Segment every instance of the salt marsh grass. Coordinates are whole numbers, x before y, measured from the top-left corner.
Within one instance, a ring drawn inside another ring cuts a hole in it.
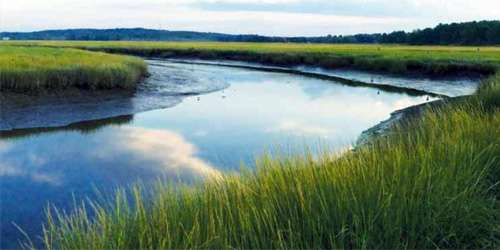
[[[384,249],[465,248],[498,248],[500,243],[500,205],[498,201],[500,169],[500,75],[489,82],[476,95],[458,102],[427,110],[418,120],[398,126],[386,137],[375,140],[370,144],[339,156],[326,154],[316,159],[307,154],[288,157],[263,156],[257,162],[257,169],[188,187],[172,187],[161,183],[150,191],[137,187],[129,191],[118,192],[115,199],[83,206],[69,214],[49,210],[44,238],[47,249],[192,249],[203,248],[226,249],[258,249],[283,248],[300,249],[323,248],[380,248]]]
[[[395,73],[404,73],[413,72],[439,76],[472,73],[488,75],[494,73],[500,62],[500,47],[471,47],[449,46],[414,46],[392,45],[324,44],[272,43],[232,43],[210,42],[159,42],[115,41],[103,42],[91,41],[13,41],[0,43],[6,45],[68,47],[144,56],[165,57],[192,57],[206,59],[222,59],[239,60],[278,65],[303,65],[320,66],[326,68],[336,68],[345,67]]]
[[[127,56],[111,55],[109,54],[72,49],[63,49],[32,47],[0,46],[0,90],[29,91],[37,91],[45,89],[61,89],[75,87],[89,89],[134,88],[141,78],[145,75],[147,70],[146,65],[142,60]]]
[[[191,186],[175,187],[160,182],[153,190],[138,187],[118,192],[115,198],[80,206],[67,214],[50,207],[43,237],[46,249],[161,249],[226,248],[258,249],[279,248],[305,249],[318,248],[500,248],[500,205],[498,201],[500,168],[500,74],[485,82],[476,95],[426,110],[421,117],[396,127],[385,137],[341,155],[322,154],[319,158],[308,154],[283,157],[266,155],[257,160],[257,170],[243,170],[239,175],[228,175]],[[91,89],[132,86],[145,71],[145,63],[135,58],[81,51],[74,48],[144,56],[181,57],[240,60],[281,65],[312,65],[328,68],[349,67],[397,73],[419,72],[434,75],[443,75],[461,73],[494,74],[500,64],[500,47],[447,47],[360,45],[319,45],[295,44],[128,42],[0,42],[0,82],[4,89],[32,89],[77,86]],[[65,48],[41,48],[36,46],[61,47]]]

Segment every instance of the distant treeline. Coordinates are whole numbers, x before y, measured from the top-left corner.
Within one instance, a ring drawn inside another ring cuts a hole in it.
[[[440,24],[434,28],[429,28],[421,30],[416,30],[412,32],[396,31],[391,33],[365,34],[350,35],[346,36],[338,35],[332,35],[317,37],[275,37],[255,35],[234,35],[218,33],[212,33],[185,31],[176,31],[145,29],[141,28],[125,29],[82,29],[52,30],[33,32],[6,32],[0,33],[0,38],[15,40],[81,40],[85,41],[90,40],[104,41],[115,40],[129,40],[136,41],[140,40],[155,41],[208,41],[231,42],[289,42],[312,43],[362,43],[369,44],[373,43],[427,45],[496,45],[500,44],[500,21],[482,21],[475,22],[444,24]]]

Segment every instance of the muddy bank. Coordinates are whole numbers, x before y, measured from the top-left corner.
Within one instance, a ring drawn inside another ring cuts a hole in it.
[[[391,131],[396,126],[405,126],[405,124],[409,124],[412,120],[417,119],[428,109],[433,109],[441,107],[446,104],[458,101],[464,97],[456,97],[454,98],[446,99],[442,99],[422,104],[409,107],[404,109],[398,110],[392,113],[391,114],[390,118],[381,122],[375,126],[370,128],[362,133],[356,143],[357,148],[358,147],[370,144],[370,142],[377,138],[386,137],[390,135]]]
[[[444,61],[404,60],[397,60],[381,58],[374,58],[370,56],[339,55],[324,53],[290,53],[268,52],[265,53],[252,51],[218,50],[200,49],[192,48],[188,49],[160,48],[101,48],[81,47],[81,49],[139,56],[143,57],[176,58],[214,60],[221,60],[242,61],[267,65],[288,67],[305,66],[319,67],[325,69],[352,69],[384,73],[392,73],[402,75],[421,75],[438,77],[455,76],[463,76],[472,77],[493,75],[496,72],[497,66],[488,62],[481,63],[475,62],[475,63]]]
[[[139,84],[137,89],[133,91],[120,89],[91,91],[72,89],[35,94],[0,92],[0,131],[31,128],[52,127],[60,127],[83,121],[97,120],[120,116],[129,115],[152,110],[172,107],[180,103],[187,96],[204,94],[228,88],[227,78],[228,70],[245,70],[262,71],[289,74],[305,77],[317,78],[349,86],[374,88],[388,92],[404,93],[410,96],[424,96],[444,98],[450,96],[472,94],[477,87],[478,81],[468,80],[459,81],[455,79],[441,80],[421,80],[409,78],[394,77],[363,72],[351,71],[330,71],[313,68],[297,67],[293,68],[269,66],[242,62],[186,60],[148,60],[150,77]]]
[[[237,61],[218,60],[216,61],[196,60],[166,59],[166,61],[178,63],[204,65],[212,65],[222,67],[231,67],[263,71],[293,74],[335,81],[342,84],[358,87],[370,87],[391,92],[405,93],[411,95],[427,95],[435,97],[454,97],[458,96],[471,95],[477,90],[481,78],[477,77],[464,77],[436,77],[432,78],[428,77],[413,75],[409,75],[404,77],[392,74],[383,74],[365,71],[342,69],[334,69],[330,70],[317,67],[303,66],[287,67],[271,66],[262,64]],[[154,64],[157,61],[150,61]]]
[[[128,115],[153,109],[170,107],[177,104],[181,101],[181,97],[171,96],[173,97],[163,98],[152,96],[138,96],[133,92],[120,90],[90,91],[75,89],[68,90],[47,94],[38,94],[0,93],[0,101],[2,106],[0,127],[0,131],[17,129],[47,127],[59,127],[82,121],[95,120],[119,116]]]
[[[4,91],[0,92],[0,131],[19,129],[49,127],[60,127],[83,121],[97,120],[120,116],[129,115],[152,110],[172,107],[180,103],[186,96],[202,94],[224,89],[228,86],[224,79],[214,72],[201,71],[193,78],[191,70],[173,65],[167,66],[160,66],[149,65],[150,77],[139,84],[135,91],[122,89],[89,91],[75,88],[58,91],[49,91],[37,93],[17,93]]]
[[[0,139],[6,139],[23,138],[41,134],[55,133],[65,131],[76,131],[84,134],[87,133],[94,133],[106,127],[111,126],[124,126],[131,123],[134,119],[134,115],[124,115],[126,116],[121,116],[103,119],[86,121],[74,123],[66,126],[58,127],[31,128],[4,131],[0,131]]]

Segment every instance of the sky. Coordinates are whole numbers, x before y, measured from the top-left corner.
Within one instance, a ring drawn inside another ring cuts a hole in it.
[[[419,28],[432,27],[440,23],[459,22],[477,20],[500,20],[500,0],[141,0],[0,0],[0,31],[32,31],[50,29],[75,28],[123,28],[140,27],[158,29],[216,32],[235,34],[253,34],[287,36],[306,36],[388,32],[396,30],[410,31]]]

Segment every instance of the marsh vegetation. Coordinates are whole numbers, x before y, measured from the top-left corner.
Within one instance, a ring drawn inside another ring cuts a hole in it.
[[[304,65],[317,66],[329,69],[336,68],[351,68],[401,74],[415,73],[433,76],[445,76],[465,74],[475,74],[486,75],[493,74],[500,63],[500,47],[421,46],[381,45],[310,44],[290,43],[228,43],[206,42],[140,42],[118,41],[107,42],[77,41],[41,41],[37,42],[29,41],[14,41],[2,43],[16,45],[31,46],[68,47],[150,57],[191,58],[230,60],[236,60],[283,66]]]
[[[118,192],[115,199],[78,208],[70,214],[64,214],[50,209],[44,235],[45,245],[48,249],[109,249],[113,248],[130,249],[240,248],[245,249],[284,248],[498,248],[500,232],[498,226],[498,185],[500,165],[500,77],[497,76],[485,84],[477,95],[437,109],[428,109],[421,118],[397,127],[386,137],[342,155],[332,155],[326,152],[318,159],[308,154],[285,157],[265,156],[258,159],[256,171],[244,171],[239,175],[228,175],[199,184],[194,187],[175,187],[160,183],[156,189],[148,191],[138,188]],[[95,216],[89,216],[89,207]]]
[[[71,213],[49,208],[43,238],[45,247],[49,249],[88,249],[280,248],[498,248],[500,244],[498,189],[500,162],[500,75],[490,76],[498,71],[500,63],[500,49],[496,47],[428,47],[361,45],[316,45],[294,44],[112,42],[27,42],[0,42],[0,72],[1,87],[23,90],[65,87],[74,85],[89,89],[132,86],[145,72],[143,61],[129,57],[77,50],[81,49],[153,57],[182,57],[227,60],[239,60],[276,65],[308,65],[329,68],[353,68],[396,73],[417,73],[438,76],[458,74],[489,75],[476,95],[449,102],[443,106],[426,109],[421,117],[398,125],[385,136],[343,154],[323,153],[319,155],[305,153],[287,156],[265,155],[257,159],[255,170],[244,167],[240,174],[225,174],[188,186],[160,183],[153,189],[137,187],[120,191],[111,199],[78,205]],[[81,64],[70,59],[87,58]],[[24,55],[15,60],[12,55]]]
[[[112,55],[103,53],[86,51],[73,49],[62,49],[34,47],[30,48],[13,46],[0,46],[0,91],[8,90],[21,92],[30,91],[37,91],[51,89],[65,89],[73,87],[85,89],[108,89],[115,88],[132,89],[136,86],[140,79],[146,75],[147,71],[146,64],[140,59],[127,56]]]

